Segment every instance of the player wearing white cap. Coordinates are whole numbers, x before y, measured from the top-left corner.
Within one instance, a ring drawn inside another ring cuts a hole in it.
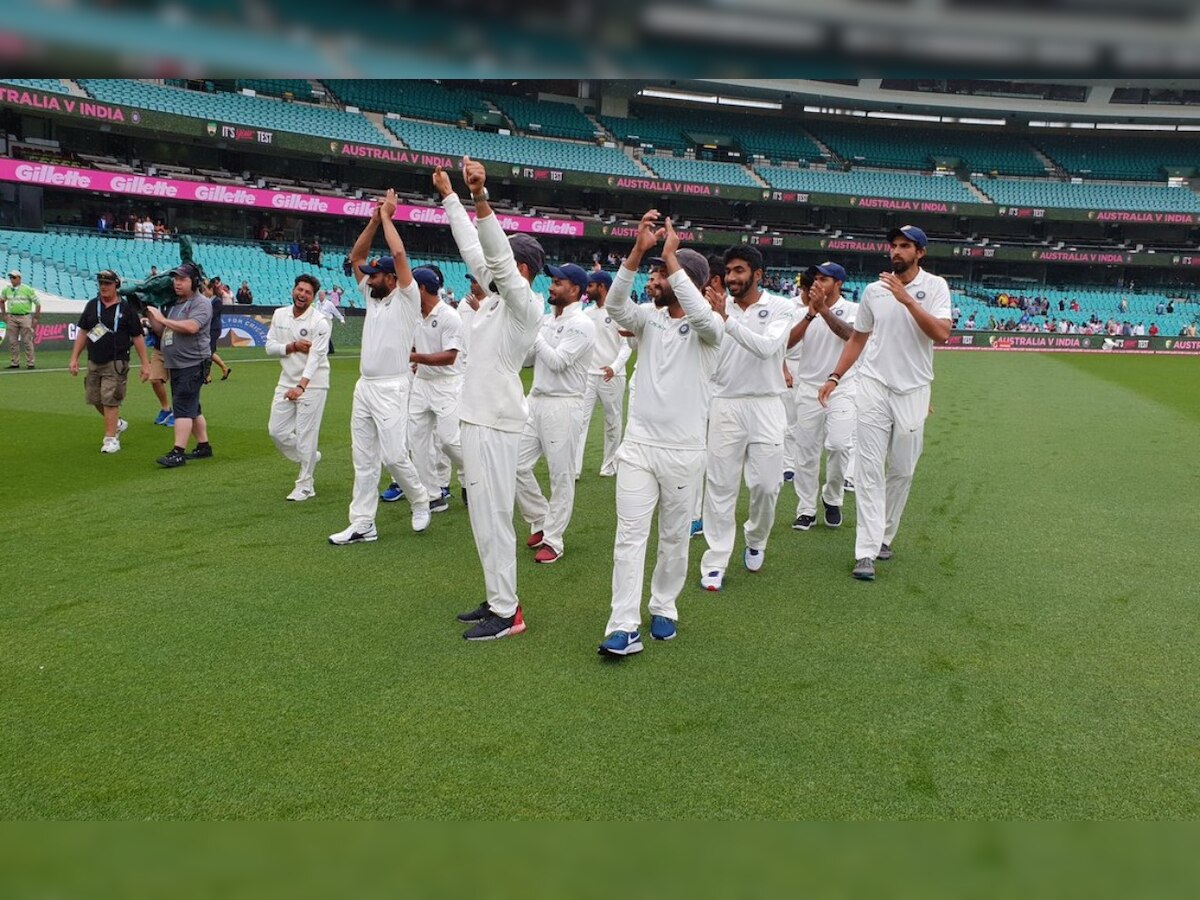
[[[849,337],[858,307],[841,296],[841,287],[847,277],[844,268],[837,263],[826,262],[807,270],[802,294],[806,305],[805,313],[792,330],[788,343],[793,347],[804,347],[793,372],[794,384],[791,401],[795,417],[794,435],[796,451],[793,483],[798,503],[793,530],[808,531],[816,520],[818,486],[822,448],[827,449],[826,478],[821,493],[825,525],[834,528],[841,526],[846,472],[852,447],[856,416],[855,404],[856,366],[852,366],[842,377],[837,394],[826,407],[818,401],[817,395],[829,372],[834,369]]]
[[[888,232],[892,268],[863,291],[851,338],[818,395],[822,405],[828,405],[842,378],[860,357],[857,396],[856,546],[853,576],[861,580],[875,580],[874,561],[892,558],[892,548],[922,449],[924,421],[928,413],[933,370],[933,345],[947,342],[951,328],[951,296],[945,279],[927,272],[919,265],[926,253],[927,237],[919,227],[907,225]]]
[[[473,225],[444,172],[439,169],[433,179],[449,219],[453,236],[470,273],[482,284],[493,285],[474,316],[469,341],[470,349],[459,406],[464,464],[469,476],[469,518],[483,570],[486,599],[476,608],[457,616],[463,623],[475,623],[463,634],[467,640],[491,640],[521,633],[526,628],[516,589],[516,539],[513,522],[518,446],[529,413],[519,373],[538,333],[545,302],[531,284],[546,262],[544,252],[536,239],[522,233],[507,238],[490,206],[484,166],[464,156],[462,173],[475,205],[476,221]]]
[[[621,336],[618,327],[605,307],[607,295],[613,280],[609,272],[595,271],[588,275],[587,296],[594,304],[583,312],[595,324],[596,342],[583,399],[583,413],[575,463],[575,477],[579,478],[582,473],[584,451],[591,419],[597,400],[602,404],[604,418],[604,448],[599,474],[603,477],[615,476],[614,457],[621,440],[626,379],[626,364],[632,352],[629,340]]]
[[[784,361],[787,341],[795,318],[795,308],[791,301],[762,290],[763,263],[761,253],[752,246],[736,245],[725,251],[725,287],[734,302],[730,305],[722,295],[713,309],[726,322],[721,352],[713,377],[712,394],[708,412],[708,447],[704,510],[704,532],[708,547],[701,560],[701,587],[711,591],[720,591],[735,539],[736,503],[743,474],[749,490],[749,516],[743,528],[745,541],[744,566],[751,572],[761,570],[782,482],[784,437],[786,428]]]
[[[416,332],[415,349],[409,361],[416,366],[409,403],[410,439],[413,460],[429,495],[431,512],[446,511],[449,502],[442,489],[449,481],[449,472],[440,472],[443,454],[459,469],[461,481],[462,457],[457,406],[462,385],[462,366],[459,361],[463,344],[461,320],[456,310],[440,298],[441,280],[439,273],[431,267],[422,266],[413,270],[413,277],[420,290],[422,319]]]
[[[280,357],[281,372],[273,397],[268,427],[270,437],[285,458],[301,466],[292,492],[285,498],[290,501],[302,502],[315,497],[314,470],[321,457],[318,448],[319,433],[330,382],[330,365],[327,357],[332,323],[316,306],[314,300],[321,284],[313,275],[301,274],[295,278],[291,306],[279,308],[274,312],[266,340],[266,355]]]
[[[582,299],[587,283],[587,273],[578,265],[568,264],[559,267],[545,266],[545,272],[553,279],[548,300],[555,311],[545,316],[533,345],[534,375],[529,396],[529,418],[523,430],[518,451],[516,479],[516,499],[522,516],[531,527],[526,546],[536,549],[535,563],[552,564],[562,557],[564,533],[570,522],[574,504],[576,444],[580,437],[583,397],[595,344],[595,325],[582,311]],[[542,455],[546,457],[552,497],[546,501],[533,473],[533,467]]]
[[[402,241],[392,220],[397,204],[395,191],[389,188],[385,200],[376,208],[348,255],[353,267],[365,276],[358,282],[366,307],[360,359],[360,378],[355,387],[351,415],[352,454],[355,473],[353,496],[349,510],[350,526],[328,537],[331,544],[340,545],[377,540],[375,517],[379,500],[377,486],[381,465],[390,471],[411,503],[413,531],[424,531],[430,523],[429,497],[409,456],[407,423],[409,358],[420,316],[420,297]],[[365,261],[375,234],[381,225],[391,254],[369,263]]]
[[[613,556],[612,608],[599,653],[620,657],[641,651],[640,623],[646,552],[653,515],[658,507],[658,553],[652,577],[649,605],[652,637],[668,641],[676,636],[678,616],[676,602],[686,580],[689,548],[689,523],[703,476],[706,451],[706,423],[704,406],[696,402],[717,365],[724,329],[723,322],[700,292],[708,278],[708,263],[701,253],[679,249],[679,238],[668,218],[664,228],[658,228],[659,212],[653,209],[642,216],[634,248],[615,277],[607,306],[614,320],[637,337],[639,356],[625,437],[617,455],[616,511],[617,527]],[[644,254],[665,237],[662,258],[651,260],[650,292],[655,309],[630,302],[630,290]]]

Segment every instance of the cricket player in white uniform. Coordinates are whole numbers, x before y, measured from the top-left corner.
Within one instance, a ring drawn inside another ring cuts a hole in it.
[[[613,554],[612,607],[599,653],[619,657],[642,651],[640,628],[645,559],[653,514],[658,507],[658,554],[652,577],[649,605],[652,637],[662,641],[676,637],[678,616],[676,602],[686,580],[689,548],[689,524],[703,477],[706,451],[706,420],[703,406],[696,402],[715,369],[725,327],[701,291],[708,278],[708,263],[699,252],[679,249],[679,238],[668,218],[664,228],[658,228],[659,211],[651,210],[642,217],[635,246],[614,280],[609,300],[610,315],[625,329],[632,331],[638,340],[637,390],[631,392],[628,427],[617,457],[617,527]],[[662,259],[653,261],[650,287],[655,309],[629,301],[634,277],[645,253],[665,237]]]
[[[457,410],[462,383],[462,366],[459,361],[462,347],[461,320],[456,310],[439,297],[440,280],[436,272],[427,266],[413,269],[413,278],[420,288],[422,320],[418,327],[410,362],[416,366],[409,403],[410,442],[413,460],[429,495],[431,512],[446,511],[449,499],[443,494],[443,488],[449,481],[449,474],[440,472],[440,460],[444,454],[459,469],[461,480],[462,457]]]
[[[340,545],[378,540],[374,518],[379,502],[377,487],[381,463],[398,483],[412,506],[412,530],[422,532],[430,523],[429,497],[409,456],[407,431],[409,358],[420,316],[420,296],[410,268],[405,248],[392,220],[396,207],[395,191],[389,188],[385,199],[376,209],[349,253],[352,266],[364,275],[359,284],[366,307],[360,361],[360,378],[355,387],[351,417],[352,454],[355,472],[353,495],[349,510],[350,526],[328,537],[331,544]],[[391,254],[366,265],[366,258],[376,232],[382,226]]]
[[[801,289],[806,305],[803,317],[792,329],[789,345],[804,348],[793,373],[794,385],[790,400],[795,419],[794,436],[796,451],[793,483],[798,503],[793,530],[808,531],[816,520],[818,486],[822,448],[828,450],[825,483],[820,492],[825,526],[832,528],[841,527],[846,474],[852,448],[856,420],[855,397],[857,366],[852,366],[842,377],[837,394],[826,407],[818,401],[817,395],[829,372],[834,369],[850,335],[858,307],[841,296],[841,287],[846,277],[844,267],[832,261],[808,269],[806,276],[812,283]]]
[[[318,312],[329,320],[332,329],[334,319],[336,318],[340,324],[345,325],[345,317],[338,307],[330,294],[326,293],[317,303]],[[331,331],[329,341],[329,355],[333,355],[335,350],[332,338],[332,330]]]
[[[722,295],[713,310],[726,322],[721,352],[712,381],[712,397],[708,412],[708,447],[704,510],[704,533],[708,547],[701,560],[701,588],[719,592],[734,545],[736,504],[743,473],[749,492],[749,516],[743,528],[745,541],[744,566],[752,572],[761,570],[782,482],[786,412],[782,396],[787,392],[783,366],[787,342],[796,315],[793,302],[760,289],[763,272],[762,255],[752,246],[734,245],[725,252],[725,287],[734,302],[728,304]]]
[[[516,500],[522,516],[531,527],[526,546],[536,549],[534,561],[540,564],[553,564],[564,554],[564,535],[572,516],[575,490],[575,464],[584,393],[596,341],[594,322],[582,312],[582,298],[587,285],[587,273],[578,265],[568,264],[559,267],[545,266],[545,273],[551,277],[550,303],[554,311],[544,317],[533,347],[534,374],[529,397],[529,418],[522,433],[517,459]],[[532,469],[542,455],[546,457],[551,489],[550,501],[544,497]]]
[[[928,247],[925,232],[916,226],[908,225],[889,231],[892,268],[864,290],[851,337],[819,394],[820,403],[828,406],[844,375],[860,357],[857,393],[856,538],[854,578],[875,580],[875,559],[888,561],[923,446],[923,428],[928,413],[933,370],[933,345],[948,341],[951,329],[951,299],[947,281],[919,267]]]
[[[545,253],[535,238],[522,234],[506,237],[490,206],[484,166],[464,156],[464,179],[475,203],[476,220],[473,225],[443,170],[436,170],[433,180],[449,219],[454,238],[469,272],[483,285],[495,285],[474,315],[469,340],[469,354],[459,406],[464,467],[468,473],[469,517],[483,572],[486,599],[476,608],[457,616],[463,623],[475,623],[463,634],[467,640],[491,640],[521,633],[526,628],[516,589],[516,538],[513,523],[518,447],[529,414],[519,373],[536,338],[543,315],[544,297],[532,290],[532,282],[545,265]]]
[[[605,307],[607,295],[613,280],[609,272],[597,271],[588,274],[587,295],[594,305],[583,311],[594,323],[596,334],[595,349],[583,398],[583,415],[575,462],[575,477],[579,478],[582,472],[584,452],[592,415],[598,398],[602,406],[604,417],[604,445],[602,461],[599,473],[602,478],[615,476],[614,457],[621,440],[626,384],[626,364],[632,352],[629,339],[620,336],[618,327]]]
[[[268,426],[269,436],[285,458],[301,466],[293,491],[286,496],[287,501],[302,502],[315,497],[314,470],[321,457],[318,447],[319,434],[330,381],[330,365],[327,357],[332,324],[316,307],[314,299],[320,288],[320,282],[312,275],[302,274],[295,278],[291,307],[281,307],[274,312],[266,340],[266,355],[280,357],[282,370],[274,394]]]
[[[706,300],[714,307],[726,303],[728,298],[724,283],[725,264],[723,254],[708,254],[706,258],[709,268],[709,275],[703,291]],[[690,528],[690,537],[695,538],[703,535],[703,507],[705,495],[703,479],[700,488],[696,495],[693,518]],[[711,380],[704,383],[703,389],[698,399],[703,408],[707,431],[707,421],[709,405],[711,401],[712,385]]]

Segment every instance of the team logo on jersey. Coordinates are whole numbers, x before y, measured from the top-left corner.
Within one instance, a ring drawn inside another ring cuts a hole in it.
[[[924,300],[926,295],[924,291],[918,291],[916,295],[917,300]]]
[[[844,310],[840,309],[836,309],[835,308],[834,313],[837,317],[843,317],[844,315]]]
[[[563,332],[564,326],[560,325],[556,330],[556,334],[560,334]]]
[[[685,322],[679,327],[678,331],[681,336],[686,336],[690,331],[690,324]]]
[[[433,319],[430,324],[431,329],[432,328],[436,328],[438,325],[437,319]]]
[[[764,309],[759,311],[758,315],[760,319],[764,319],[768,317],[770,310]]]
[[[301,337],[306,337],[308,333],[308,331],[306,328],[302,328],[299,333]]]
[[[610,316],[606,316],[604,321],[606,325],[611,324],[612,320]]]

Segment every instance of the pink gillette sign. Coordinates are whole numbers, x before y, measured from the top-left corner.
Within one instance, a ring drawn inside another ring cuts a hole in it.
[[[373,206],[371,201],[153,177],[6,159],[0,161],[0,180],[57,189],[71,189],[145,197],[173,201],[196,202],[238,207],[364,218],[370,216]],[[547,219],[498,213],[496,218],[504,231],[575,237],[584,236],[584,222],[576,220]],[[394,218],[401,222],[448,227],[448,217],[440,207],[402,205],[397,208]]]

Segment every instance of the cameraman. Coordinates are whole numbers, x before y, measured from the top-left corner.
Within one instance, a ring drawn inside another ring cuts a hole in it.
[[[165,314],[156,307],[147,306],[146,311],[152,329],[158,337],[170,378],[174,418],[174,447],[169,453],[157,459],[157,463],[166,468],[182,467],[188,459],[212,458],[213,452],[208,440],[207,426],[200,404],[200,394],[205,375],[205,364],[210,358],[209,328],[212,312],[210,301],[199,291],[204,278],[193,263],[183,263],[171,272],[176,301]],[[188,439],[194,434],[197,442],[194,451],[184,454]]]
[[[140,320],[132,306],[122,303],[117,291],[121,281],[113,270],[103,270],[98,275],[98,296],[87,304],[78,322],[78,329],[68,367],[72,377],[79,374],[79,358],[86,344],[88,358],[85,392],[87,403],[95,407],[104,419],[106,429],[100,452],[110,454],[121,450],[119,436],[127,427],[127,422],[119,417],[120,406],[126,395],[131,343],[137,351],[141,365],[140,380],[145,383],[151,372]]]

